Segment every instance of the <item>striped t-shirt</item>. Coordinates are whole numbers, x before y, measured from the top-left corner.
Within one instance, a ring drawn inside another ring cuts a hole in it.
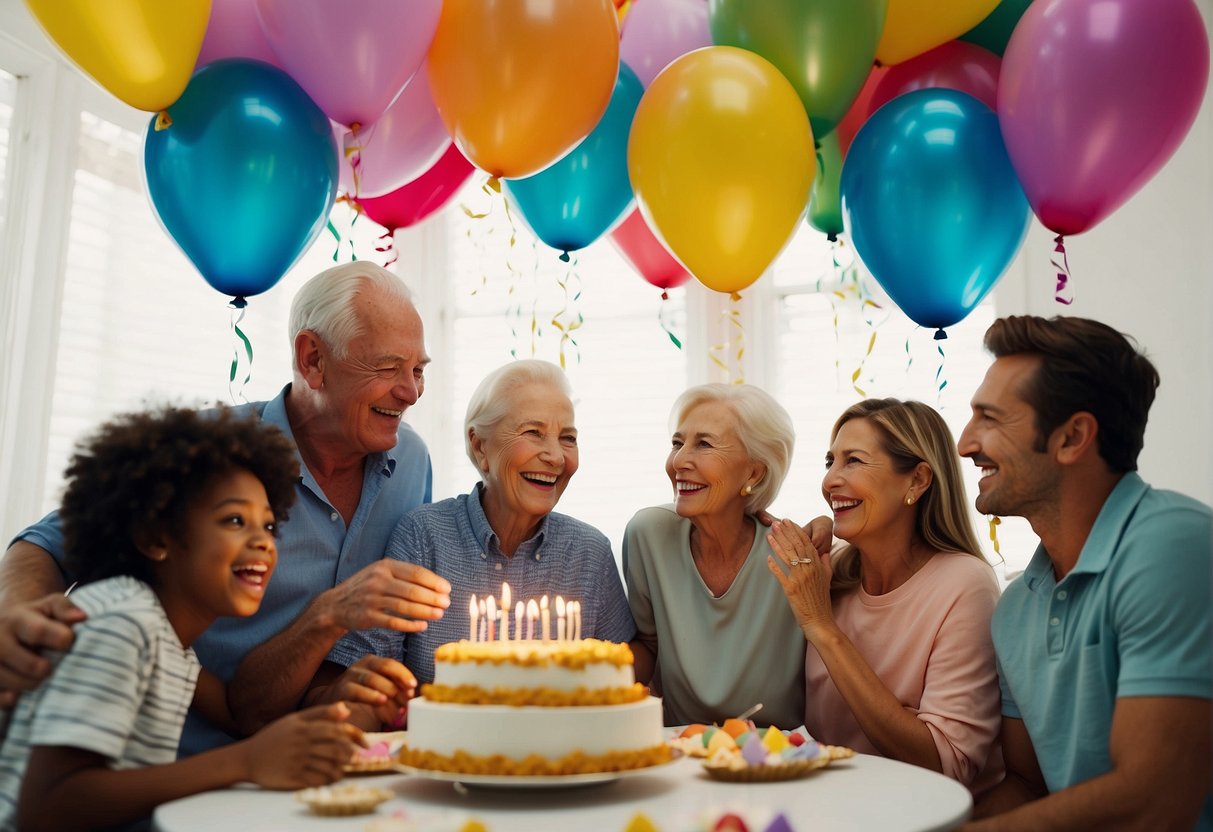
[[[108,758],[110,769],[124,769],[174,762],[187,709],[192,699],[200,667],[192,649],[183,647],[150,586],[125,575],[86,585],[72,594],[72,601],[89,615],[76,629],[75,642],[66,654],[47,654],[54,664],[52,675],[37,689],[22,695],[12,712],[0,712],[0,830],[14,829],[17,798],[32,746],[64,746],[92,751]]]

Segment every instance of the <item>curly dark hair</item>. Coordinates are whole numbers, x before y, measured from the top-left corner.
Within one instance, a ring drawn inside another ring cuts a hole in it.
[[[136,534],[146,531],[178,534],[190,504],[219,478],[238,469],[247,470],[262,482],[277,524],[283,522],[295,500],[299,466],[294,446],[278,429],[255,418],[237,417],[227,406],[205,411],[170,406],[143,412],[123,414],[110,421],[79,445],[65,473],[68,482],[60,510],[65,539],[65,563],[71,575],[82,583],[126,574],[152,583],[151,561],[138,549]]]
[[[1099,454],[1112,471],[1122,473],[1137,470],[1137,458],[1143,446],[1148,413],[1160,383],[1159,372],[1129,337],[1101,322],[1080,317],[1058,316],[1049,319],[1025,315],[996,319],[983,338],[987,349],[997,358],[1017,354],[1040,355],[1041,365],[1019,393],[1035,412],[1036,451],[1043,451],[1051,433],[1074,413],[1084,411],[1091,413],[1098,423],[1097,441]]]

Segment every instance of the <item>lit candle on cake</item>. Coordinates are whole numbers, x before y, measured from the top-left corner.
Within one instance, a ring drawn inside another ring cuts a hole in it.
[[[503,582],[502,588],[500,612],[501,620],[501,626],[499,634],[499,640],[504,641],[509,641],[509,616],[511,605],[511,592],[508,583]]]
[[[516,603],[515,610],[515,633],[514,640],[520,640],[523,638],[523,630],[522,621],[524,613],[524,604],[521,600]]]
[[[571,615],[572,624],[571,628],[572,632],[572,638],[575,640],[581,640],[581,603],[578,601],[573,601],[568,603],[572,610]]]
[[[526,607],[527,617],[527,640],[535,640],[535,633],[536,625],[539,614],[539,608],[534,599],[529,599]]]
[[[469,606],[469,616],[470,626],[469,641],[475,642],[477,638],[478,608],[476,596],[472,594]]]
[[[477,635],[477,641],[485,641],[486,625],[487,620],[486,607],[486,602],[481,598],[478,602],[479,624]]]
[[[539,606],[542,629],[542,640],[545,642],[549,641],[551,632],[550,627],[550,618],[548,597],[545,593],[541,598]]]
[[[492,596],[488,596],[486,603],[487,641],[491,641],[495,640],[496,633],[497,605],[496,599]]]
[[[558,595],[555,600],[557,619],[556,636],[558,641],[562,641],[566,639],[566,605],[564,599]]]

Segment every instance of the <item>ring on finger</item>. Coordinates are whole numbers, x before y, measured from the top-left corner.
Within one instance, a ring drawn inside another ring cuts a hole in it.
[[[794,566],[802,564],[808,565],[812,565],[813,561],[807,557],[803,558],[799,558],[793,557],[789,562],[790,566]]]

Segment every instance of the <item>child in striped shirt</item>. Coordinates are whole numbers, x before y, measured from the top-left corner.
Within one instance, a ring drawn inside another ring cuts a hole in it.
[[[238,419],[226,410],[202,414],[186,408],[123,415],[102,427],[73,457],[61,510],[69,565],[83,584],[70,598],[88,617],[75,628],[75,641],[67,652],[48,656],[55,670],[40,688],[22,695],[11,713],[0,713],[0,831],[39,826],[61,829],[107,828],[144,819],[162,802],[247,780],[269,788],[295,788],[334,781],[352,755],[359,732],[344,722],[349,710],[341,703],[288,715],[247,740],[176,762],[177,744],[191,700],[207,716],[230,723],[222,683],[203,672],[189,644],[220,615],[250,616],[257,611],[276,562],[275,530],[293,502],[299,470],[295,449],[278,431],[255,420]]]

